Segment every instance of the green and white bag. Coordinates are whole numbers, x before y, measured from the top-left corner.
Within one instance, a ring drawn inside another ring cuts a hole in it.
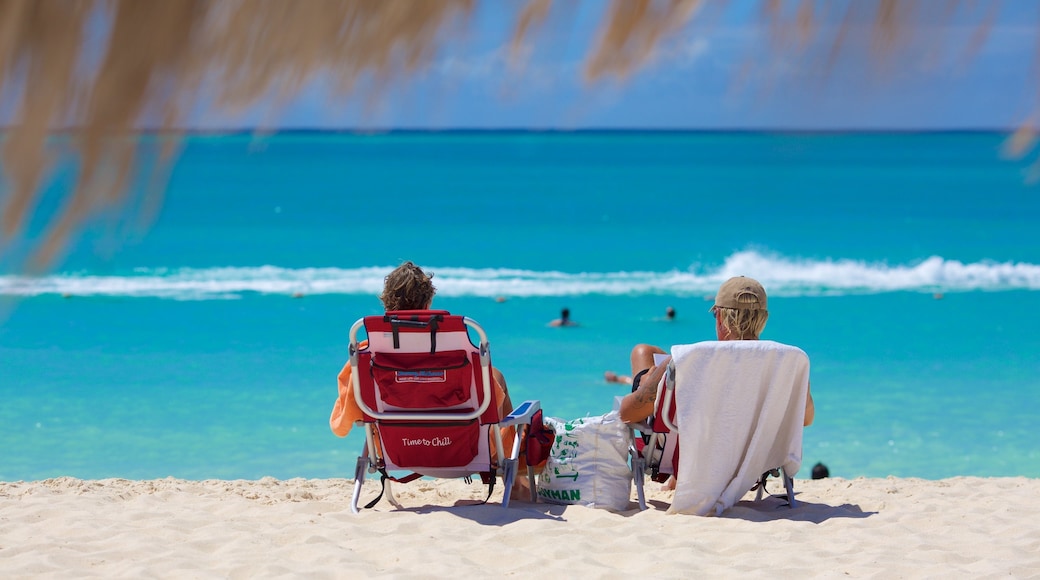
[[[628,426],[619,419],[618,412],[614,411],[601,416],[581,418],[569,421],[551,417],[545,418],[545,424],[553,428],[556,435],[547,461],[538,479],[537,489],[539,500],[551,503],[577,505],[623,511],[629,508],[631,494],[632,474],[627,460],[631,436]]]

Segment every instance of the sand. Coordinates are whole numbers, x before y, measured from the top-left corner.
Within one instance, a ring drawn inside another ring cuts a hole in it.
[[[960,477],[936,481],[903,478],[796,480],[798,508],[791,510],[772,497],[757,503],[743,501],[718,518],[665,514],[670,494],[649,483],[650,510],[615,513],[594,508],[513,502],[511,506],[469,504],[484,498],[484,487],[456,480],[418,481],[396,488],[404,510],[397,510],[385,501],[356,515],[349,511],[349,479],[235,480],[85,480],[61,478],[42,481],[0,483],[0,576],[7,578],[35,577],[300,578],[390,577],[401,578],[461,577],[465,575],[616,578],[757,577],[892,577],[1021,578],[1040,577],[1040,479]]]

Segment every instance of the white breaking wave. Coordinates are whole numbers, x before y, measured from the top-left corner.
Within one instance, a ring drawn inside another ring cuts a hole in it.
[[[684,296],[712,295],[724,279],[737,275],[749,275],[758,279],[772,295],[791,296],[863,294],[902,291],[938,292],[1028,290],[1040,290],[1040,264],[989,261],[966,263],[934,256],[914,264],[892,265],[844,259],[796,259],[747,251],[734,253],[719,267],[658,272],[637,271],[565,273],[561,272],[487,268],[432,267],[439,296],[505,297],[654,294]],[[183,300],[235,299],[247,293],[299,295],[341,294],[346,295],[379,295],[384,277],[394,265],[349,269],[333,268],[229,267],[194,269],[139,269],[128,275],[102,276],[79,273],[62,273],[38,277],[0,276],[0,295],[24,297],[42,295],[152,297]]]

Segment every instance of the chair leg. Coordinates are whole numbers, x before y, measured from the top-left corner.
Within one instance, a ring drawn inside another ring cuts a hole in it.
[[[541,434],[545,429],[540,417],[540,401],[525,401],[514,409],[507,417],[503,419],[500,425],[516,425],[513,447],[513,451],[509,460],[513,462],[514,480],[518,475],[519,456],[522,448],[532,444],[532,431],[535,427],[533,421],[537,420],[537,425]],[[536,469],[527,463],[527,474],[531,503],[537,503],[538,499],[536,485]],[[512,483],[507,483],[506,493],[504,494],[503,505],[507,505],[511,495]],[[503,480],[505,480],[506,472],[504,467],[503,472]],[[542,444],[551,445],[551,440]]]
[[[647,510],[644,487],[645,479],[645,460],[641,454],[636,451],[633,446],[630,450],[631,461],[633,474],[633,482],[636,489],[637,499],[640,510]]]
[[[502,504],[503,507],[508,507],[511,496],[512,487],[517,474],[517,467],[518,463],[515,458],[504,460],[503,465],[503,480],[504,490]]]
[[[393,494],[392,487],[392,482],[389,480],[385,480],[385,495],[388,501],[397,509],[404,509],[403,507],[397,500]]]
[[[357,459],[354,475],[355,482],[352,495],[351,506],[352,513],[359,514],[359,508],[358,506],[360,494],[365,478],[365,473],[368,466],[367,448],[365,453]]]
[[[796,504],[794,494],[794,484],[793,477],[789,476],[785,470],[781,469],[787,494],[789,505],[791,509],[795,508]]]
[[[764,473],[756,485],[755,489],[757,490],[755,502],[762,500],[765,491],[766,483],[769,475],[776,477],[781,477],[784,483],[787,499],[789,504],[789,508],[794,508],[796,504],[794,497],[794,483],[793,478],[789,476],[785,470],[781,467],[778,471],[774,470]]]

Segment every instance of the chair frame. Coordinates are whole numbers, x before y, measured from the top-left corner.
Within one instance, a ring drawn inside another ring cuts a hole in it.
[[[488,409],[493,399],[491,372],[490,346],[485,330],[471,318],[448,314],[444,311],[408,311],[409,314],[441,315],[461,318],[466,328],[474,331],[479,339],[479,345],[474,345],[466,332],[470,346],[478,349],[481,372],[479,384],[483,396],[477,409],[467,412],[412,412],[374,409],[364,401],[360,379],[359,364],[362,350],[358,336],[359,330],[366,326],[366,321],[374,319],[384,320],[397,313],[389,312],[385,315],[361,317],[351,327],[349,333],[349,363],[353,369],[351,379],[355,401],[364,414],[374,421],[363,421],[365,432],[365,443],[355,465],[351,511],[358,514],[361,489],[368,473],[383,473],[384,493],[391,504],[398,509],[403,509],[393,494],[391,483],[394,479],[386,479],[387,463],[381,452],[377,424],[381,421],[408,421],[428,423],[467,421],[480,418]],[[498,422],[482,424],[492,438],[495,449],[494,457],[489,456],[488,472],[494,477],[496,467],[501,470],[504,486],[502,506],[507,508],[511,497],[511,488],[517,474],[518,460],[525,425],[529,428],[533,416],[540,408],[540,401],[524,401],[505,417],[496,417]],[[414,476],[424,475],[439,478],[462,477],[468,479],[471,475],[488,473],[477,470],[471,471],[462,467],[427,470]],[[500,428],[516,426],[511,456],[505,457]],[[537,502],[534,469],[528,465],[528,478],[532,502]],[[408,466],[394,466],[406,470]],[[401,320],[406,326],[411,321]],[[412,480],[406,478],[400,482]]]
[[[631,425],[633,443],[629,447],[630,459],[637,496],[637,500],[640,510],[648,509],[645,497],[644,484],[647,470],[657,469],[666,452],[672,449],[666,443],[669,434],[677,439],[679,430],[672,419],[671,413],[675,389],[675,368],[673,363],[669,362],[665,373],[664,388],[659,390],[655,402],[655,414],[642,422]],[[793,477],[787,474],[782,466],[763,474],[752,490],[757,490],[755,501],[761,501],[765,492],[767,477],[774,471],[779,470],[784,483],[788,504],[791,509],[796,507]],[[649,440],[640,453],[634,442],[642,434],[649,434]],[[658,420],[669,431],[661,431],[656,425]],[[673,444],[678,446],[678,442],[673,439]],[[672,466],[677,469],[677,465]]]

